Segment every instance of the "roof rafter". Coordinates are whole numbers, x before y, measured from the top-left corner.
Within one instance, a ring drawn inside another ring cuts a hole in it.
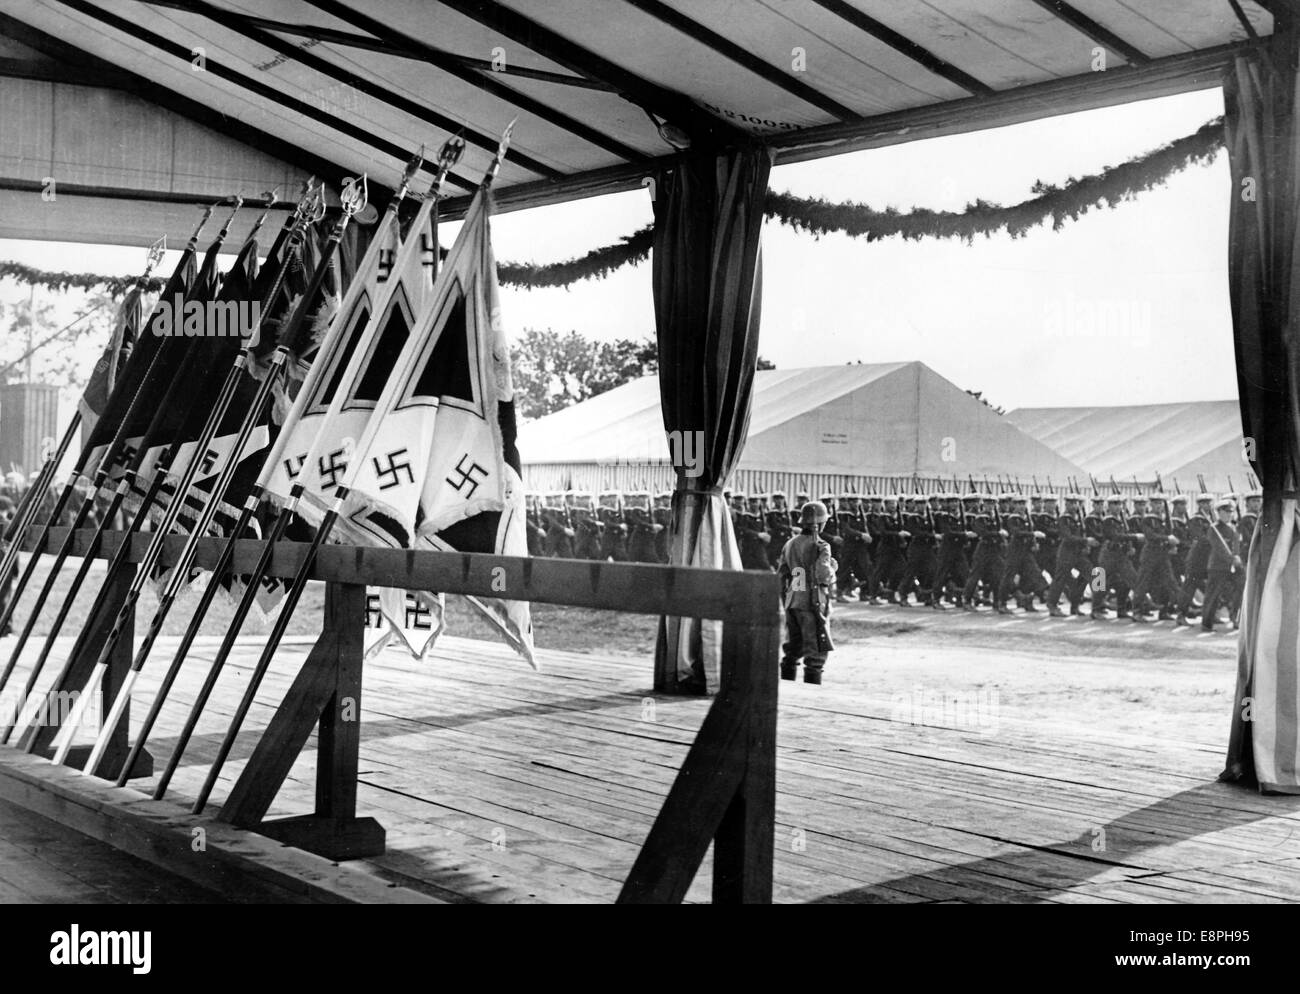
[[[1127,41],[1064,0],[1033,0],[1039,7],[1043,8],[1099,44],[1121,56],[1131,64],[1140,66],[1150,62],[1152,58]]]
[[[623,1],[690,37],[799,99],[843,120],[856,119],[860,114],[784,71],[779,69],[728,39],[658,0],[625,0]]]
[[[347,121],[210,59],[204,58],[204,70],[299,115],[313,120],[402,162],[408,161],[414,152]],[[61,4],[111,27],[187,64],[191,63],[194,54],[184,46],[84,0],[56,0]],[[447,173],[447,180],[470,191],[477,189],[477,184],[453,173]],[[425,161],[421,168],[431,175],[437,171],[436,164]]]
[[[264,152],[319,178],[338,184],[349,172],[337,163],[304,151],[299,146],[223,114],[139,75],[111,64],[63,40],[49,35],[0,12],[0,32],[65,64],[94,75],[80,81],[69,80],[69,84],[104,86],[122,90],[190,120],[214,132]]]
[[[236,14],[247,24],[264,30],[344,47],[355,48],[395,57],[423,61],[423,57],[419,52],[369,36],[316,25],[291,23],[231,10],[226,13]],[[611,91],[608,85],[579,76],[516,65],[495,65],[490,61],[444,51],[445,56],[477,71],[490,72],[580,88]],[[141,0],[156,6],[185,10],[189,7],[188,0]]]
[[[358,76],[310,51],[251,25],[240,15],[219,8],[205,0],[185,0],[167,3],[169,7],[205,17],[226,28],[380,101],[447,132],[462,133],[468,143],[495,154],[499,142],[499,137],[487,135],[415,101],[394,93],[373,81]],[[559,178],[562,172],[513,147],[507,151],[506,160],[544,177]],[[157,0],[142,0],[151,4]]]
[[[548,105],[494,79],[491,74],[483,74],[462,65],[459,61],[432,47],[393,29],[379,21],[336,0],[303,0],[311,5],[384,41],[418,54],[422,60],[487,92],[597,147],[602,148],[627,161],[643,160],[645,156],[637,150]]]
[[[710,114],[681,93],[663,88],[596,54],[558,33],[492,0],[437,0],[443,5],[493,30],[573,72],[609,83],[623,97],[648,112],[670,122],[685,131],[693,140],[708,144],[717,144],[740,139],[743,133],[726,122]]]
[[[812,0],[818,5],[910,58],[936,75],[975,95],[995,93],[993,88],[944,60],[908,37],[882,23],[844,0]]]

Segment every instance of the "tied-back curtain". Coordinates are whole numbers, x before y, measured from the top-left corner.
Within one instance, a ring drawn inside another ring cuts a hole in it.
[[[1300,408],[1300,313],[1300,253],[1297,249],[1297,182],[1300,177],[1300,122],[1297,118],[1297,37],[1290,17],[1279,17],[1276,33],[1260,57],[1238,58],[1225,79],[1226,136],[1233,182],[1230,219],[1229,276],[1241,411],[1248,456],[1263,488],[1264,502],[1248,556],[1241,614],[1237,684],[1227,761],[1222,780],[1256,784],[1262,792],[1300,793],[1300,532],[1296,494]]]
[[[758,349],[761,287],[760,235],[772,157],[767,149],[745,148],[721,155],[685,157],[659,178],[656,191],[652,273],[663,420],[676,473],[669,544],[671,564],[741,570],[739,549],[720,488],[738,461],[747,434]],[[684,686],[717,691],[721,643],[720,623],[666,617],[661,620],[656,651],[656,689],[669,690]]]

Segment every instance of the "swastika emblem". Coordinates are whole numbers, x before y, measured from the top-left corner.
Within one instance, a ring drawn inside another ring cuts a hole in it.
[[[298,456],[285,459],[283,463],[287,477],[292,480],[298,476],[302,469],[305,462],[305,453]]]
[[[408,478],[407,482],[414,483],[413,473],[409,461],[400,463],[396,461],[398,457],[407,455],[407,449],[403,448],[386,454],[387,466],[382,466],[378,457],[371,458],[376,475],[387,480],[380,484],[380,490],[386,490],[401,484],[399,475],[404,471]]]
[[[380,595],[368,593],[366,598],[365,615],[365,628],[377,628],[381,626]]]
[[[216,450],[210,449],[206,451],[200,464],[200,471],[205,474],[210,473],[216,464],[220,454]]]
[[[434,269],[436,265],[436,251],[427,232],[421,234],[421,264],[425,269],[429,271],[431,282],[434,276]]]
[[[459,460],[455,469],[460,479],[446,478],[445,482],[458,492],[463,492],[466,486],[469,486],[469,492],[463,495],[471,499],[481,482],[490,475],[488,470],[472,460],[467,468],[464,463],[471,458],[467,452]],[[475,478],[475,472],[482,473],[481,477]]]
[[[408,594],[406,599],[405,626],[408,629],[428,631],[432,630],[431,611],[413,596]]]
[[[338,484],[338,478],[346,471],[348,463],[347,458],[340,458],[346,456],[346,448],[339,448],[318,459],[318,470],[325,489],[334,489]]]
[[[395,250],[391,249],[380,249],[377,267],[377,282],[383,284],[389,279],[395,263]]]

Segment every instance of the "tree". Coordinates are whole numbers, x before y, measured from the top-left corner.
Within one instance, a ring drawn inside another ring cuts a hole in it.
[[[549,329],[527,329],[511,348],[512,370],[516,396],[516,410],[522,418],[533,419],[552,413],[631,381],[658,372],[658,350],[654,339],[646,338],[639,341],[622,338],[609,342],[596,342],[575,331],[561,334]],[[760,357],[757,369],[775,369],[774,364]]]
[[[653,351],[647,353],[645,344],[628,339],[618,339],[612,342],[595,342],[573,330],[563,335],[552,330],[528,329],[512,346],[511,352],[517,411],[523,418],[532,419],[544,416],[653,372]]]
[[[33,294],[26,295],[9,304],[0,303],[0,371],[0,383],[31,381],[80,390],[84,386],[104,344],[109,338],[118,303],[105,293],[88,294],[72,316],[58,317],[54,304]]]

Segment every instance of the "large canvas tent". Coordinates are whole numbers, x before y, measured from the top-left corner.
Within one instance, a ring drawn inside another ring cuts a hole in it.
[[[1239,403],[1236,399],[1166,404],[1098,407],[1023,408],[1010,411],[1005,418],[1012,424],[1094,475],[1101,482],[1108,483],[1111,477],[1128,486],[1135,479],[1146,487],[1156,483],[1157,475],[1166,488],[1173,489],[1174,483],[1184,492],[1198,485],[1198,478],[1203,476],[1206,486],[1218,492],[1246,487],[1250,466],[1245,462]]]
[[[969,477],[978,482],[1008,478],[1064,488],[1069,478],[1083,475],[1080,467],[1009,423],[1005,418],[922,363],[910,362],[760,371],[755,377],[753,407],[743,454],[729,482],[744,492],[784,490],[881,492],[902,489],[951,489],[954,476],[964,490]],[[536,489],[630,487],[671,488],[674,477],[664,433],[658,378],[650,375],[521,427],[520,441],[527,483]]]

